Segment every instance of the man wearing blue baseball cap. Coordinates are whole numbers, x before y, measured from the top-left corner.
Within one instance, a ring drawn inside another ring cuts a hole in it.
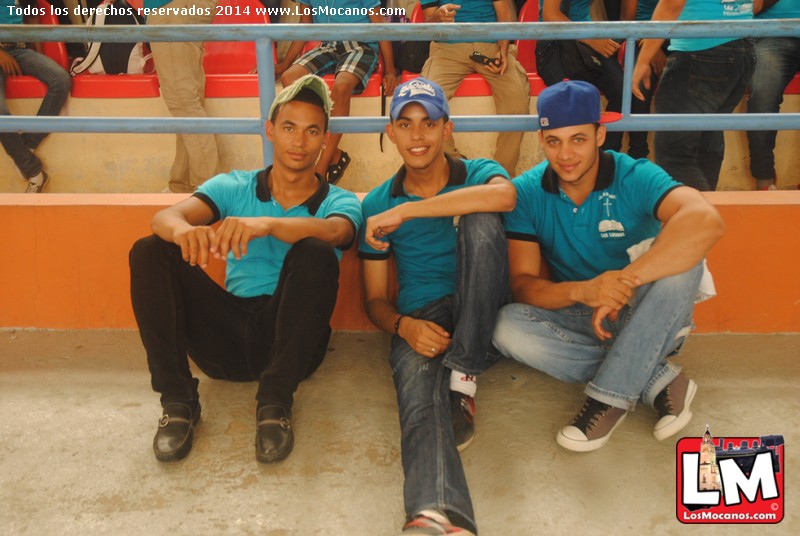
[[[493,343],[501,353],[564,381],[586,384],[587,398],[581,410],[557,435],[558,444],[573,451],[590,451],[600,448],[639,400],[656,410],[658,417],[653,433],[659,441],[675,434],[692,419],[690,405],[698,386],[666,358],[678,349],[691,329],[693,308],[704,271],[704,257],[725,230],[718,212],[697,190],[681,185],[655,164],[611,151],[600,151],[606,135],[604,123],[616,119],[600,112],[600,94],[593,85],[579,81],[565,81],[546,88],[538,98],[539,139],[548,160],[513,180],[519,198],[515,210],[504,219],[509,246],[511,288],[514,302],[500,310]],[[550,268],[550,279],[542,271],[543,259]]]
[[[370,192],[361,203],[367,223],[360,235],[359,255],[363,260],[367,313],[376,326],[393,335],[390,355],[400,414],[402,459],[405,478],[404,499],[407,518],[403,534],[473,534],[476,529],[473,509],[459,453],[474,438],[475,377],[489,366],[487,355],[499,307],[508,300],[507,248],[499,212],[507,212],[514,208],[516,194],[503,167],[490,159],[456,160],[445,154],[444,145],[452,133],[448,103],[440,86],[426,79],[418,78],[399,86],[394,93],[387,132],[405,163],[393,177]],[[399,293],[396,300],[392,299],[394,284],[390,261],[394,255]]]

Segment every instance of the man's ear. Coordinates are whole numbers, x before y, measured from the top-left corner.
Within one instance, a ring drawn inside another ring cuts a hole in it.
[[[391,119],[386,125],[385,130],[386,133],[389,138],[392,142],[396,144],[396,142],[394,134],[393,123]]]
[[[451,138],[452,136],[453,129],[454,127],[453,122],[448,119],[444,126],[444,139],[447,140]]]
[[[271,120],[267,120],[265,127],[266,135],[267,139],[271,142],[273,141],[273,137],[275,125],[274,124]]]
[[[607,132],[606,127],[603,125],[599,125],[597,129],[596,135],[597,147],[601,147],[605,141]]]

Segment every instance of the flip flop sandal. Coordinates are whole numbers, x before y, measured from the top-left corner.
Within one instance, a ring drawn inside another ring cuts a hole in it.
[[[351,161],[351,159],[346,151],[342,151],[338,162],[332,164],[328,167],[327,176],[328,183],[334,185],[339,182]]]

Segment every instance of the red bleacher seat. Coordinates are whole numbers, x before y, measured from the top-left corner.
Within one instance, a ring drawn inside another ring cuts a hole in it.
[[[18,76],[6,77],[6,98],[43,98],[46,93],[46,86],[37,79],[31,76],[24,75]],[[68,69],[68,58],[65,44],[61,42],[46,42],[42,44],[42,52],[63,67]],[[46,0],[38,0],[38,7],[45,13],[39,17],[39,24],[46,25],[59,25],[58,19],[51,8],[50,3]]]
[[[137,75],[130,74],[114,75],[107,75],[84,73],[73,77],[72,97],[79,98],[151,98],[160,96],[159,82],[156,73]],[[126,0],[129,6],[139,11],[140,15],[143,7],[143,0]]]
[[[255,42],[216,42],[208,41],[205,46],[204,68],[206,75],[205,97],[258,97],[258,75],[254,73],[257,64]],[[256,14],[256,8],[263,9],[263,5],[257,0],[220,0],[217,13],[213,20],[213,24],[270,24],[268,14],[262,13]],[[240,10],[238,15],[226,15],[223,10],[227,6],[238,6]],[[277,63],[277,53],[273,47],[273,59]],[[249,14],[241,13],[249,6]]]
[[[784,94],[789,95],[796,95],[800,94],[800,73],[799,71],[790,82],[784,92]]]
[[[382,78],[384,70],[384,65],[382,56],[379,51],[378,60],[378,65],[370,76],[368,82],[364,91],[353,97],[376,97],[381,96],[382,90]],[[303,50],[303,54],[320,45],[320,41],[307,41],[304,46]],[[334,83],[335,75],[329,74],[322,77],[326,82],[331,89]]]

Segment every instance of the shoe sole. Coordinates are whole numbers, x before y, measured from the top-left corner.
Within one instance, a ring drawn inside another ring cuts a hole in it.
[[[684,400],[684,411],[680,414],[672,421],[660,428],[655,428],[653,432],[656,439],[660,441],[665,439],[677,433],[689,423],[693,415],[691,408],[691,404],[697,391],[697,386],[695,382],[690,379],[688,384],[687,393]]]
[[[475,433],[473,433],[473,435],[466,441],[456,446],[459,453],[462,452],[468,448],[473,442],[475,438]]]
[[[607,434],[601,438],[585,441],[577,441],[563,435],[560,429],[556,439],[558,444],[568,450],[576,452],[590,452],[601,448],[609,441],[613,433],[620,424],[625,420],[627,413],[625,413],[615,424]]]

